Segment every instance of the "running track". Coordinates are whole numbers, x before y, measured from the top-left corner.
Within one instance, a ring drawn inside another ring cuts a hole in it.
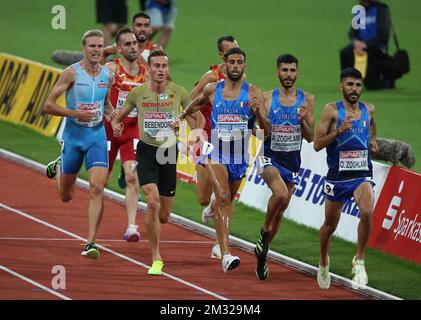
[[[143,214],[139,214],[137,220],[143,240],[138,243],[128,243],[121,240],[126,227],[127,220],[124,206],[112,200],[104,199],[104,214],[98,236],[98,244],[103,246],[100,259],[96,261],[83,258],[80,254],[87,232],[87,209],[89,194],[85,190],[77,189],[73,200],[66,204],[58,199],[55,183],[40,173],[0,158],[0,299],[79,299],[195,300],[261,300],[300,299],[369,299],[365,295],[332,283],[330,290],[320,290],[315,277],[295,270],[276,262],[269,261],[270,277],[265,281],[259,281],[254,274],[255,258],[253,254],[237,248],[232,248],[232,253],[241,257],[241,267],[231,272],[223,273],[220,261],[209,258],[213,240],[207,236],[171,223],[162,226],[161,241],[161,251],[165,264],[163,276],[147,276],[147,270],[151,262],[151,256],[143,223]],[[53,277],[52,268],[56,265],[63,265],[66,271],[66,290],[51,290]]]

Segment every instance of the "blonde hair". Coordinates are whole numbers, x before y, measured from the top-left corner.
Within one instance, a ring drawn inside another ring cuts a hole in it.
[[[95,30],[89,30],[84,33],[82,39],[82,44],[85,45],[86,41],[87,38],[97,36],[103,38],[104,38],[104,35],[102,31],[98,29],[93,29]]]

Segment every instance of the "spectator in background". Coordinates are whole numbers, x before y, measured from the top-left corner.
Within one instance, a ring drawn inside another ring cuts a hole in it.
[[[385,61],[388,51],[388,44],[391,27],[390,11],[387,5],[377,0],[359,0],[359,4],[365,7],[365,28],[354,29],[351,25],[349,36],[351,43],[340,51],[341,70],[352,67],[358,68],[364,77],[364,84],[367,89],[372,90],[390,88],[394,88],[394,79],[388,79],[384,73]]]
[[[158,44],[165,50],[168,44],[171,33],[174,28],[177,11],[175,3],[175,0],[146,0],[146,12],[151,18],[152,26],[153,30],[152,35],[152,39],[160,31],[160,36]]]
[[[104,35],[104,45],[106,46],[110,45],[116,34],[118,30],[124,28],[127,23],[127,7],[126,0],[96,0],[96,13],[97,23],[102,23],[102,28]]]

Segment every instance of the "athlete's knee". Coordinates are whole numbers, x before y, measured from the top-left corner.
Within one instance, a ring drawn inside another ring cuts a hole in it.
[[[337,223],[333,223],[328,221],[325,221],[320,230],[321,232],[325,232],[330,235],[334,233],[335,232],[337,227]]]
[[[150,197],[150,199],[148,199],[147,204],[148,212],[150,212],[154,214],[155,216],[155,214],[160,212],[161,206],[159,199],[160,198]]]
[[[137,186],[137,177],[135,173],[130,173],[132,174],[126,174],[125,177],[126,184],[129,186],[133,186],[131,185]]]
[[[161,224],[166,224],[168,222],[170,214],[170,212],[171,211],[167,210],[162,211],[162,209],[159,216],[159,220]]]
[[[278,193],[274,193],[273,196],[276,202],[278,208],[285,209],[287,205],[288,199],[288,194],[283,192],[276,192]]]
[[[372,220],[372,218],[373,210],[370,208],[361,208],[360,211],[360,221],[370,224],[371,224]]]
[[[90,193],[91,197],[100,197],[102,196],[105,184],[106,183],[95,182],[90,184]]]

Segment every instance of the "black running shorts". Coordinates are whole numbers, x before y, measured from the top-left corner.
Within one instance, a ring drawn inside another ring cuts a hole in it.
[[[176,163],[178,152],[176,145],[169,148],[156,147],[145,143],[141,141],[138,142],[136,156],[138,164],[137,167],[137,172],[140,186],[152,183],[157,185],[160,195],[163,196],[171,197],[175,196],[176,184]]]

